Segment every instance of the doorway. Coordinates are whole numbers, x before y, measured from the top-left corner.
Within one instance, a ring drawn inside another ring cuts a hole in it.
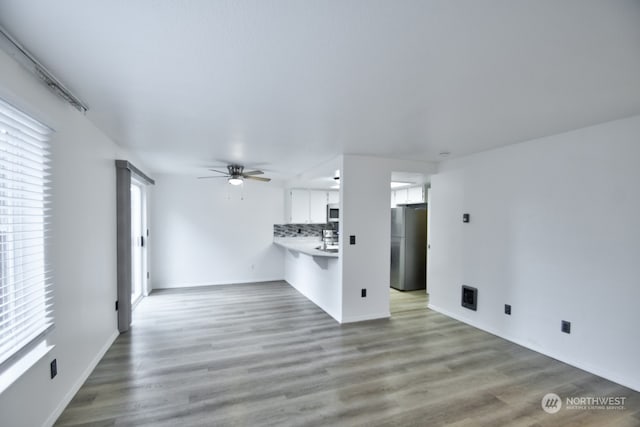
[[[147,241],[148,233],[146,223],[146,193],[144,184],[132,178],[130,193],[131,192],[131,273],[131,305],[133,310],[141,300],[143,296],[148,295],[147,276]]]
[[[148,229],[147,218],[147,189],[149,185],[153,185],[154,181],[126,160],[116,160],[116,204],[117,226],[117,299],[114,304],[117,312],[118,331],[122,333],[128,331],[131,325],[131,314],[134,307],[142,298],[149,293],[149,282],[147,250]]]

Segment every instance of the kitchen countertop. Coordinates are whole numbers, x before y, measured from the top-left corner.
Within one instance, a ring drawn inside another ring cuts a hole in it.
[[[274,244],[280,246],[289,250],[299,252],[308,255],[316,257],[335,258],[339,258],[339,253],[334,253],[322,251],[315,248],[323,243],[319,239],[293,238],[274,238]]]

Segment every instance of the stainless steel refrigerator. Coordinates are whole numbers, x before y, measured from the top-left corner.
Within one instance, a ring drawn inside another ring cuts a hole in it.
[[[426,288],[426,245],[427,213],[426,208],[398,207],[391,209],[391,268],[390,281],[391,287],[400,290],[414,290]]]

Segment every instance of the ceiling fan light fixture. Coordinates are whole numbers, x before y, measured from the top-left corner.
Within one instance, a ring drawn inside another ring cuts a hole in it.
[[[243,183],[243,179],[238,177],[232,177],[228,178],[228,183],[235,186],[241,185]]]

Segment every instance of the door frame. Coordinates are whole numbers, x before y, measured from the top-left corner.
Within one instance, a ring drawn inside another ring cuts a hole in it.
[[[116,207],[117,229],[117,298],[115,305],[117,311],[118,329],[120,333],[128,331],[131,325],[132,311],[131,296],[132,274],[131,215],[131,192],[132,176],[145,185],[155,185],[154,181],[129,162],[125,160],[115,160],[116,172]]]

